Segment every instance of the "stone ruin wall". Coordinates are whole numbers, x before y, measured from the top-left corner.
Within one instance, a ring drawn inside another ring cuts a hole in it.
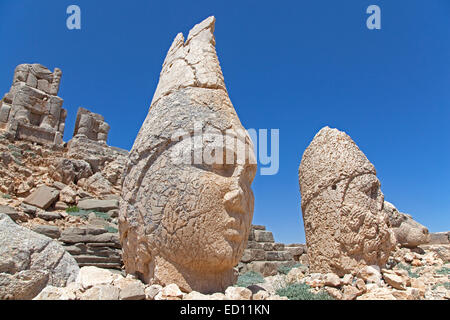
[[[13,83],[9,92],[5,95],[0,104],[0,129],[4,130],[9,138],[13,140],[25,140],[45,145],[60,146],[63,144],[63,137],[65,126],[65,120],[68,112],[62,108],[63,103],[63,99],[57,96],[59,89],[62,74],[61,70],[57,68],[52,72],[44,66],[37,64],[20,64],[15,70],[13,79]]]
[[[272,232],[266,230],[266,226],[252,225],[248,243],[240,262],[238,266],[239,273],[242,274],[249,271],[253,271],[261,273],[264,276],[272,276],[277,274],[280,267],[285,266],[292,266],[298,264],[302,264],[307,265],[308,263],[305,244],[291,244],[287,245],[275,242]]]

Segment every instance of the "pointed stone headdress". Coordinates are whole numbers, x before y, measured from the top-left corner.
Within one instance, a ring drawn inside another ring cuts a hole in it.
[[[323,190],[345,179],[365,174],[376,174],[375,168],[351,138],[347,134],[336,129],[325,127],[318,132],[309,146],[304,153],[299,170],[300,186],[302,197],[302,209],[304,209],[311,199],[317,195]]]

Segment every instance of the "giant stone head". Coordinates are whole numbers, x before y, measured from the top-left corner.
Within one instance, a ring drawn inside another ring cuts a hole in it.
[[[256,163],[251,140],[241,124],[228,95],[215,49],[214,28],[215,18],[211,17],[192,28],[186,41],[181,33],[177,35],[165,60],[158,85],[149,112],[132,148],[123,186],[119,223],[124,262],[127,272],[135,274],[147,283],[158,283],[164,285],[175,283],[184,291],[218,292],[233,284],[235,277],[233,269],[240,260],[248,238],[253,214],[254,200],[251,185],[256,173]]]
[[[299,170],[299,178],[302,200],[302,210],[311,271],[324,273],[332,272],[342,276],[357,270],[367,265],[381,265],[385,264],[395,244],[395,237],[389,226],[387,214],[383,211],[384,196],[380,188],[380,184],[374,167],[350,137],[343,132],[325,127],[318,133],[304,153]]]

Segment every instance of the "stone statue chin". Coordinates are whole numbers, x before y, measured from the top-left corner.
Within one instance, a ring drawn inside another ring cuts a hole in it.
[[[123,250],[123,259],[127,272],[136,275],[146,282],[166,285],[174,282],[183,290],[188,292],[193,290],[208,293],[223,291],[235,281],[234,267],[238,264],[247,243],[253,215],[254,201],[251,185],[256,173],[256,163],[252,143],[248,135],[242,136],[243,128],[227,94],[214,48],[214,18],[210,17],[192,29],[186,44],[178,34],[166,58],[158,87],[148,115],[138,135],[131,151],[124,181],[119,221],[119,228]],[[194,159],[187,162],[173,156],[182,151],[187,151],[188,159],[198,149],[209,150],[214,141],[206,132],[214,131],[219,139],[229,131],[235,132],[247,149],[242,160],[235,154],[232,161],[209,161]],[[193,71],[196,79],[194,83],[182,77]],[[194,58],[189,56],[192,52],[207,56]],[[185,132],[182,139],[174,138],[179,131]],[[190,66],[190,59],[201,61]],[[214,70],[205,76],[206,70]],[[216,83],[211,88],[209,83]]]

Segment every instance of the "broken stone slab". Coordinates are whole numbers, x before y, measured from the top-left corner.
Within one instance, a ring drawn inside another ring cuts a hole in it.
[[[56,202],[54,207],[56,211],[57,210],[66,210],[69,206],[64,202],[59,201],[57,202]]]
[[[38,210],[37,217],[47,221],[52,221],[57,220],[62,218],[62,217],[59,213],[55,212],[39,211]]]
[[[19,213],[14,209],[6,205],[0,205],[0,214],[2,213],[8,215],[13,221],[17,221],[20,217]]]
[[[61,234],[60,230],[57,226],[43,225],[36,225],[31,229],[35,232],[46,236],[53,239],[57,239],[59,238]]]
[[[120,244],[118,234],[106,233],[107,231],[103,229],[103,233],[94,235],[87,232],[87,229],[73,228],[68,229],[64,230],[61,236],[60,241],[71,244],[72,243],[103,243],[108,242],[106,243],[112,242],[118,244]]]
[[[74,257],[78,264],[79,263],[120,263],[122,258],[118,257],[104,257],[88,255],[76,255]]]
[[[25,213],[35,215],[38,210],[38,208],[34,206],[25,204],[26,203],[21,203],[21,205],[20,206]]]
[[[67,185],[63,183],[58,181],[54,181],[53,186],[54,187],[59,190],[63,190]]]
[[[57,189],[44,185],[39,187],[23,201],[26,204],[34,206],[45,210],[49,208],[54,202],[56,202],[59,196],[59,192]]]
[[[79,267],[96,267],[104,269],[114,269],[121,270],[122,266],[122,263],[105,263],[98,262],[94,263],[78,263]]]
[[[81,209],[86,210],[93,210],[103,212],[107,212],[111,210],[118,209],[119,207],[119,201],[115,199],[109,200],[89,199],[85,199],[87,200],[82,200],[78,202],[77,206]]]

